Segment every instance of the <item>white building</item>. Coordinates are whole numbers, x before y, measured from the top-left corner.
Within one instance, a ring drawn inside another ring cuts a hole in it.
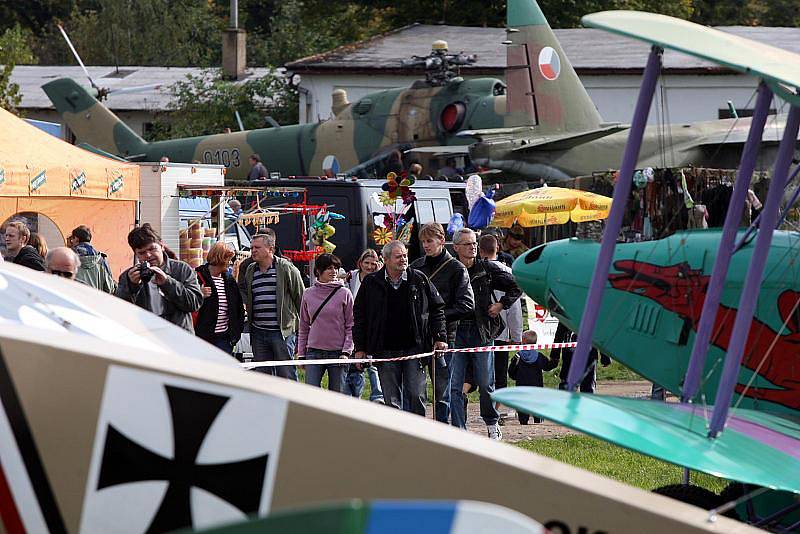
[[[169,111],[173,98],[169,91],[170,86],[178,82],[187,80],[187,75],[201,76],[205,69],[193,67],[166,67],[122,66],[118,68],[111,66],[88,66],[88,70],[96,84],[103,88],[113,89],[125,89],[156,84],[160,88],[153,88],[143,91],[128,93],[110,94],[104,103],[136,132],[144,135],[154,122],[157,114]],[[90,84],[80,66],[55,66],[19,65],[14,68],[10,81],[19,85],[22,98],[20,108],[26,118],[58,123],[62,122],[42,88],[42,84],[65,77],[71,78],[88,89]],[[269,71],[265,68],[247,69],[242,82],[263,76]],[[236,123],[235,117],[231,117],[231,127],[235,129]]]
[[[349,101],[354,102],[372,91],[406,86],[423,75],[422,71],[401,68],[400,60],[429,54],[432,42],[441,38],[448,42],[450,51],[477,54],[477,63],[461,70],[465,77],[489,76],[503,79],[507,53],[501,42],[507,38],[504,29],[414,24],[367,40],[286,64],[287,71],[301,75],[300,122],[313,122],[331,117],[331,93],[337,89],[347,90]],[[604,119],[615,122],[630,122],[649,48],[646,44],[598,30],[581,28],[554,30],[565,52]],[[730,117],[727,102],[731,101],[743,116],[754,106],[755,78],[737,74],[718,65],[672,51],[666,51],[659,92],[649,119],[651,123],[677,123]],[[736,27],[720,27],[723,31],[800,53],[800,28]]]

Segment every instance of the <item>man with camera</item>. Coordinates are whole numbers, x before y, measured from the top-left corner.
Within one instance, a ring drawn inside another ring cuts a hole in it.
[[[203,295],[194,270],[184,262],[168,257],[160,237],[152,228],[148,222],[140,227],[134,228],[128,235],[128,242],[135,254],[136,265],[121,273],[116,295],[158,315],[168,321],[193,333],[191,313],[198,310],[203,302]]]

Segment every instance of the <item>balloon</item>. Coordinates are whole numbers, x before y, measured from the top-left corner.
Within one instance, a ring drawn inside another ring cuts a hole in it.
[[[336,249],[336,245],[326,240],[322,240],[324,241],[320,244],[326,253],[331,254],[332,254],[335,249]]]
[[[482,180],[480,176],[474,173],[473,175],[469,176],[466,183],[465,192],[469,207],[471,209],[483,193],[482,190]]]
[[[452,215],[447,227],[447,232],[450,234],[454,234],[464,227],[464,219],[461,213],[456,212]]]
[[[494,195],[490,193],[489,195],[484,195],[479,198],[471,209],[469,215],[468,224],[471,228],[478,229],[486,227],[489,225],[493,217],[495,210],[495,202],[491,197]]]

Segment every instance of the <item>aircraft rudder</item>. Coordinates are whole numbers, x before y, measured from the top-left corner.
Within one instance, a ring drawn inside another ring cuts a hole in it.
[[[101,150],[122,156],[143,153],[148,143],[132,130],[110,110],[92,96],[88,90],[69,78],[61,78],[45,84],[41,87],[51,101],[64,122],[74,134],[78,142],[86,143]]]
[[[603,121],[538,4],[535,0],[508,0],[507,20],[510,43],[507,48],[508,109],[512,116],[531,117],[533,125],[540,127],[541,132],[575,132],[596,130]]]
[[[517,28],[526,26],[541,25],[549,25],[541,9],[535,0],[508,0],[507,7],[507,26],[510,28]]]

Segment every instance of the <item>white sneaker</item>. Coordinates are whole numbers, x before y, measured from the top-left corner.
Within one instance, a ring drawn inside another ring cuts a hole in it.
[[[487,429],[488,437],[493,440],[498,441],[502,441],[502,433],[497,423],[492,425],[487,425]]]

